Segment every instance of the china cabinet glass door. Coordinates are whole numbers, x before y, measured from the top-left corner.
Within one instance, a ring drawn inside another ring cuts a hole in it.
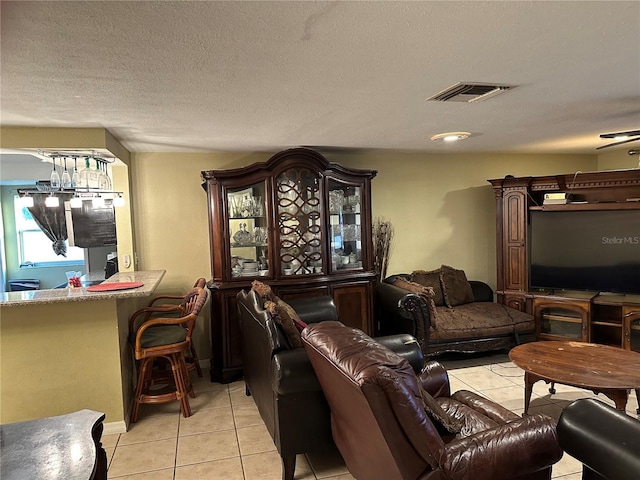
[[[244,277],[267,276],[269,272],[268,258],[269,251],[268,224],[266,213],[266,204],[265,185],[263,181],[247,188],[227,190],[228,222],[232,276],[233,278]]]
[[[305,168],[290,168],[276,178],[277,221],[279,244],[279,261],[280,275],[300,275],[323,274],[322,235],[322,227],[321,223],[319,181],[317,173]]]
[[[361,206],[361,190],[360,186],[347,185],[330,179],[329,184],[329,204],[331,241],[330,245],[331,265],[332,271],[362,269],[362,222],[360,206]]]

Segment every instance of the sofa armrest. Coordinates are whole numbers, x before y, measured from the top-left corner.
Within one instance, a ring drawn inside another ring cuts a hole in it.
[[[471,286],[475,302],[494,302],[494,293],[490,286],[484,282],[475,280],[470,280],[469,283]]]
[[[422,346],[427,345],[429,341],[430,318],[427,304],[421,297],[401,288],[392,285],[381,281],[376,288],[376,300],[379,313],[380,332],[385,335],[397,333],[408,333],[414,336]]]
[[[316,390],[320,391],[322,390],[312,365],[304,348],[296,348],[294,349],[281,351],[273,355],[271,363],[271,380],[273,391],[280,395],[292,394]]]
[[[535,414],[510,423],[450,442],[441,450],[439,464],[447,477],[459,480],[493,480],[510,479],[527,475],[551,466],[562,457],[562,450],[558,442],[556,428],[552,419],[543,415]]]
[[[390,349],[400,356],[406,359],[410,364],[415,372],[418,373],[423,369],[424,362],[424,358],[422,350],[416,338],[408,334],[398,334],[396,335],[392,335],[379,337],[375,337],[374,340]]]
[[[450,386],[448,374],[443,365],[436,361],[429,361],[424,366],[422,370],[418,375],[419,382],[424,390],[434,397],[446,397],[450,396]]]
[[[637,479],[640,471],[640,422],[620,411],[595,399],[581,399],[573,402],[564,409],[559,419],[557,428],[560,445],[568,453],[584,464],[588,468],[596,472],[604,478],[614,478],[622,480]]]

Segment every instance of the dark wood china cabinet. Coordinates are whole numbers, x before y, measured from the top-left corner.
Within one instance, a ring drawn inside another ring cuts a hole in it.
[[[373,335],[373,297],[376,278],[373,265],[370,184],[376,171],[350,169],[330,162],[318,152],[305,148],[293,148],[277,153],[267,161],[236,169],[203,171],[202,176],[208,200],[212,280],[208,283],[211,291],[211,340],[212,344],[211,381],[228,382],[240,376],[242,372],[240,333],[236,315],[236,293],[242,289],[250,289],[252,281],[257,279],[269,284],[276,294],[284,300],[298,297],[332,295],[342,322]]]

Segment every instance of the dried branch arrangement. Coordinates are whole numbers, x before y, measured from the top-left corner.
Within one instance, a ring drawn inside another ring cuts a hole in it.
[[[374,261],[374,267],[379,276],[379,280],[382,281],[386,276],[389,259],[391,244],[394,232],[391,222],[382,218],[375,218],[373,225]]]

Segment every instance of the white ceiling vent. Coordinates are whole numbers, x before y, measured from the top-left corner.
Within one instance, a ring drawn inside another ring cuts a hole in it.
[[[458,83],[450,87],[427,99],[429,101],[443,101],[471,103],[484,100],[516,87],[512,85],[500,85],[480,83]]]

